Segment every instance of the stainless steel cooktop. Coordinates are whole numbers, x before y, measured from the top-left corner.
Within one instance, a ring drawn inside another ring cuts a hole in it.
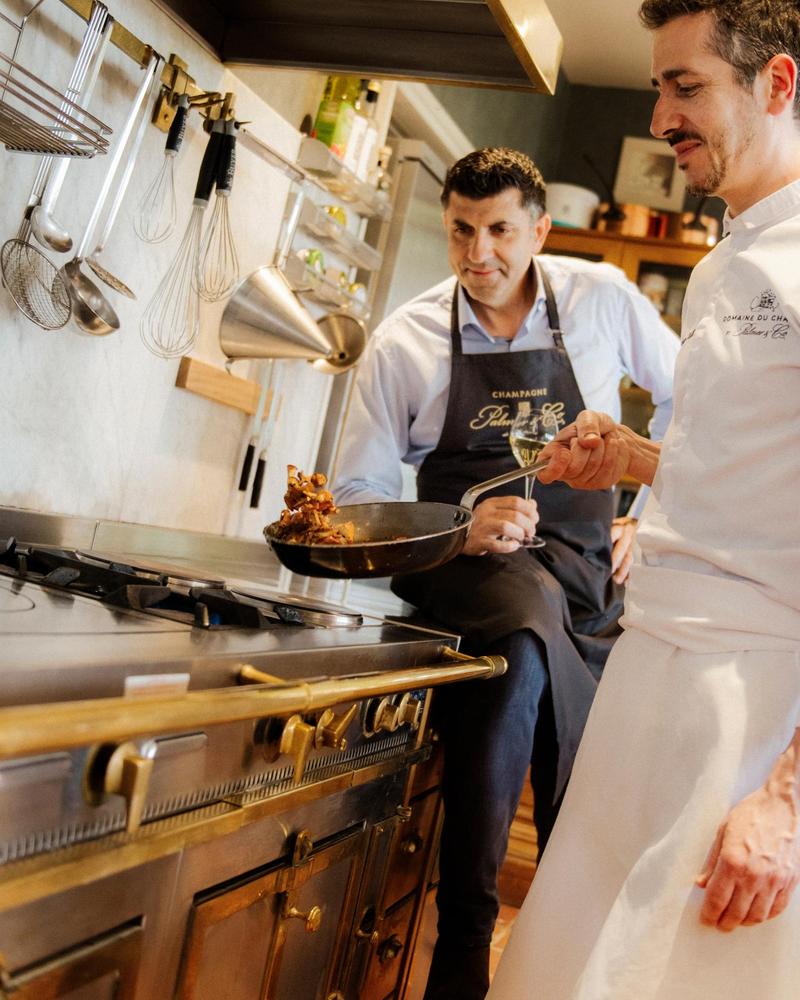
[[[389,660],[397,668],[419,662],[419,643],[440,650],[443,636],[402,623],[391,622],[314,598],[276,592],[262,583],[239,576],[225,578],[197,561],[180,561],[36,545],[7,539],[0,542],[0,705],[112,696],[166,684],[178,689],[224,687],[234,684],[244,662],[287,680],[360,673],[383,668]]]

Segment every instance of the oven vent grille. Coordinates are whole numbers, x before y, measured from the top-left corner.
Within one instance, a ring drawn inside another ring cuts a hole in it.
[[[323,753],[310,761],[300,785],[294,786],[291,764],[154,802],[147,806],[143,815],[144,821],[149,822],[220,803],[244,804],[266,799],[298,787],[307,786],[350,771],[362,769],[400,756],[413,746],[416,736],[413,732],[401,730],[363,743],[358,743],[343,753]],[[101,814],[87,821],[71,822],[49,830],[24,833],[0,844],[0,865],[80,844],[114,834],[124,834],[126,816],[123,808],[110,810],[107,806]]]

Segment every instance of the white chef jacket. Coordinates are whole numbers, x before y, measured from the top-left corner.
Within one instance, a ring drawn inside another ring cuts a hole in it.
[[[360,361],[337,465],[339,471],[332,488],[338,504],[397,499],[402,493],[401,461],[417,468],[438,443],[445,418],[451,371],[450,313],[456,279],[452,276],[402,306],[377,327]],[[619,380],[625,374],[651,392],[656,408],[649,433],[659,441],[669,423],[674,365],[679,346],[678,338],[661,320],[653,305],[616,266],[563,256],[540,255],[533,262],[545,268],[554,291],[566,348],[586,407],[620,417]],[[538,279],[536,300],[513,340],[491,337],[479,323],[462,288],[459,292],[459,321],[464,354],[511,352],[553,347],[542,284]]]
[[[682,648],[702,653],[755,649],[797,650],[800,640],[800,292],[800,181],[795,181],[725,223],[727,237],[693,270],[684,304],[683,339],[676,369],[673,420],[664,440],[658,471],[637,534],[639,551],[627,587],[624,625],[633,626]]]

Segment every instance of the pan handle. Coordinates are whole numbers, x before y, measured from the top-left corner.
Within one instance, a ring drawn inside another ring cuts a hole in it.
[[[548,466],[550,460],[544,460],[514,470],[478,484],[468,489],[461,498],[460,506],[472,511],[476,499],[485,492],[528,475],[534,475]]]

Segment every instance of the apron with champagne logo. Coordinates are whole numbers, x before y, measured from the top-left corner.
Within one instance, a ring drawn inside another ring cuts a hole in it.
[[[543,548],[480,556],[461,556],[431,571],[395,577],[391,585],[394,592],[446,627],[463,635],[465,648],[472,653],[486,652],[494,641],[522,629],[530,629],[545,643],[559,748],[557,793],[565,784],[602,668],[618,631],[617,620],[622,609],[621,588],[612,582],[610,527],[613,515],[612,491],[575,491],[561,482],[547,485],[535,482],[532,494],[541,516],[536,533],[547,542]],[[458,284],[455,291],[451,313],[452,360],[449,399],[440,439],[418,470],[418,499],[458,504],[467,488],[518,467],[508,440],[509,429],[519,409],[545,409],[562,428],[586,408],[564,344],[555,298],[548,277],[541,271],[552,343],[551,348],[499,354],[464,354],[458,320]],[[478,503],[493,495],[525,495],[523,478],[481,496]]]

